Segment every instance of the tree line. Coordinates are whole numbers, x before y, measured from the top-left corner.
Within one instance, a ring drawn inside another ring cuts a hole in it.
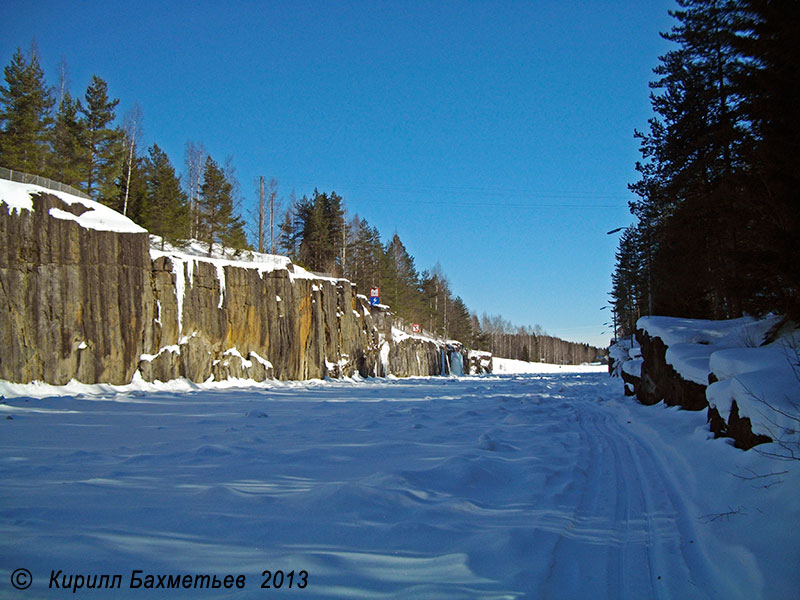
[[[6,85],[0,86],[0,166],[50,178],[84,191],[89,197],[124,214],[162,240],[179,245],[191,239],[207,243],[209,256],[215,243],[236,251],[253,250],[247,239],[246,222],[237,211],[238,183],[230,160],[220,166],[199,143],[187,142],[184,175],[179,175],[167,153],[155,143],[142,153],[142,111],[137,105],[125,117],[122,125],[116,124],[116,109],[120,101],[109,96],[107,83],[95,74],[82,99],[71,96],[66,75],[66,64],[61,62],[59,86],[48,87],[35,45],[26,56],[18,47],[4,71]],[[278,181],[260,179],[255,234],[257,251],[281,252],[310,271],[350,279],[362,293],[379,286],[381,303],[389,305],[396,316],[408,326],[415,323],[429,333],[512,358],[559,363],[592,361],[599,350],[548,336],[540,328],[516,328],[499,317],[477,317],[454,292],[440,265],[419,272],[412,257],[397,233],[384,243],[377,229],[360,216],[346,213],[343,198],[334,192],[319,192],[298,199],[293,190],[285,210],[279,213]]]
[[[516,326],[499,315],[491,316],[483,314],[480,321],[482,348],[488,349],[493,355],[531,362],[543,362],[551,364],[578,364],[595,361],[605,354],[605,350],[582,343],[570,342],[547,334],[540,325],[528,326]]]
[[[47,85],[35,44],[27,56],[18,47],[4,70],[5,85],[0,86],[0,166],[50,178],[85,192],[90,198],[117,210],[164,240],[177,242],[191,238],[207,243],[210,255],[213,243],[236,249],[248,248],[243,219],[236,213],[235,178],[230,164],[221,166],[196,144],[186,144],[190,184],[187,191],[167,154],[155,143],[142,154],[138,147],[141,137],[141,111],[137,106],[128,114],[122,126],[116,124],[116,109],[120,100],[109,97],[107,82],[95,74],[82,98],[73,97],[68,87],[66,65],[62,61],[60,82],[56,88]]]
[[[418,323],[427,331],[443,337],[462,341],[467,347],[485,349],[498,356],[536,362],[542,361],[557,364],[575,364],[594,361],[604,351],[586,344],[569,342],[547,335],[539,325],[532,327],[517,327],[499,316],[478,316],[469,310],[461,298],[453,294],[449,280],[438,263],[430,270],[417,271],[415,262],[397,233],[384,243],[378,230],[358,215],[348,216],[341,197],[334,192],[323,194],[316,189],[311,197],[293,198],[283,216],[279,240],[279,249],[298,263],[314,271],[345,278],[357,284],[359,290],[365,291],[379,286],[381,302],[390,305],[397,316],[407,324]]]
[[[678,0],[679,9],[669,13],[677,22],[663,37],[676,45],[658,60],[650,97],[654,114],[647,130],[634,132],[640,143],[639,180],[629,186],[638,198],[629,205],[637,221],[625,230],[619,239],[611,296],[621,334],[632,333],[638,316],[656,314],[706,318],[726,318],[774,312],[800,320],[800,255],[797,242],[800,237],[800,124],[800,54],[795,38],[800,22],[800,3],[776,0]]]

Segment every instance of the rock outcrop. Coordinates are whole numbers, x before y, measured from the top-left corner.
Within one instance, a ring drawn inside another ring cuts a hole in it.
[[[153,300],[151,325],[146,333],[140,368],[144,380],[186,377],[194,381],[240,377],[257,380],[273,377],[286,380],[373,374],[378,360],[379,328],[365,299],[356,295],[354,285],[347,280],[327,278],[311,278],[295,272],[295,267],[288,262],[283,268],[265,268],[257,263],[238,263],[178,255],[154,255],[153,266]]]
[[[774,418],[764,414],[765,407],[772,409],[769,402],[759,403],[760,398],[740,377],[753,379],[752,386],[761,387],[758,371],[770,372],[770,377],[782,377],[790,363],[780,345],[768,344],[775,336],[782,321],[772,315],[759,321],[749,317],[727,321],[710,321],[657,317],[640,318],[634,342],[628,338],[619,341],[610,351],[610,373],[622,377],[627,395],[636,395],[640,402],[649,406],[660,402],[690,410],[706,410],[710,430],[718,437],[731,437],[738,448],[748,449],[756,445],[773,441],[765,432],[780,429],[773,426]],[[752,419],[757,416],[759,420],[756,428]],[[742,415],[742,402],[748,405]],[[773,415],[784,414],[779,408]],[[782,393],[788,395],[790,385]]]
[[[704,410],[708,405],[705,394],[706,387],[684,379],[666,360],[667,347],[659,337],[651,337],[646,331],[639,329],[636,333],[636,339],[641,349],[642,364],[640,378],[638,382],[630,374],[628,380],[631,384],[637,397],[642,404],[649,405],[655,404],[663,400],[669,406],[680,406],[688,410]]]
[[[0,289],[1,299],[0,338],[4,346],[0,355],[0,379],[22,382],[39,380],[55,384],[65,384],[72,378],[87,382],[128,383],[136,370],[144,334],[150,320],[151,274],[148,235],[144,230],[134,233],[86,229],[73,219],[52,217],[53,210],[79,217],[86,210],[83,205],[67,203],[52,194],[32,195],[32,210],[11,211],[0,203]]]
[[[129,384],[137,370],[145,381],[166,381],[183,376],[195,382],[233,378],[298,380],[340,376],[435,375],[449,372],[452,352],[460,353],[456,364],[464,364],[463,348],[449,348],[444,342],[411,336],[395,340],[391,313],[381,306],[373,307],[348,280],[314,276],[280,256],[265,262],[239,262],[150,250],[149,233],[136,226],[111,231],[86,225],[76,218],[89,210],[110,211],[87,200],[42,193],[13,208],[0,198],[0,303],[0,336],[5,346],[0,356],[0,379],[25,383],[36,380],[59,385],[74,379],[87,383]]]

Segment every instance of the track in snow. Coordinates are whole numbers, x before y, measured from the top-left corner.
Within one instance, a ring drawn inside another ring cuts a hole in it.
[[[7,402],[15,417],[4,428],[0,466],[0,551],[3,581],[15,566],[27,566],[37,581],[27,597],[50,597],[44,587],[51,568],[77,573],[128,573],[134,568],[153,573],[246,573],[248,597],[259,597],[262,570],[309,571],[309,587],[276,593],[311,598],[708,598],[746,596],[748,580],[728,583],[735,565],[711,565],[713,538],[697,535],[698,516],[682,494],[683,466],[668,465],[661,453],[665,441],[648,439],[630,423],[630,412],[616,381],[596,374],[376,381],[190,393],[134,393],[105,398],[12,399]]]

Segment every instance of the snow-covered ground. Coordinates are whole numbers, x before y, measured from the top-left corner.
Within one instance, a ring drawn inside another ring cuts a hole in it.
[[[559,365],[537,362],[530,362],[513,359],[494,357],[492,359],[493,372],[497,374],[527,374],[560,373],[608,373],[608,366],[597,364],[567,365]]]
[[[74,388],[64,396],[8,396],[0,406],[0,594],[3,598],[106,597],[221,598],[232,597],[504,599],[526,598],[791,598],[800,586],[800,548],[796,534],[800,516],[800,462],[781,462],[710,439],[703,414],[642,405],[622,395],[618,380],[601,373],[558,373],[451,378],[285,383],[201,389],[181,382],[163,388]],[[153,576],[189,575],[246,576],[244,589],[128,589],[134,569]],[[61,577],[121,574],[122,589],[70,591],[47,589],[52,571]],[[27,568],[34,579],[30,590],[14,594],[8,583],[15,569]],[[282,589],[261,589],[266,570],[282,572]],[[6,384],[2,394],[20,393]]]

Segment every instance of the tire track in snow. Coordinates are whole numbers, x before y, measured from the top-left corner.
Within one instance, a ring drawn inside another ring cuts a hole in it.
[[[608,418],[609,430],[612,436],[616,434],[631,456],[634,465],[644,484],[639,486],[645,496],[648,515],[652,514],[654,504],[667,505],[673,516],[671,520],[673,535],[657,537],[653,550],[656,564],[671,575],[666,586],[656,586],[657,591],[666,588],[666,594],[656,597],[677,598],[751,598],[760,596],[758,588],[750,588],[753,584],[745,572],[740,573],[725,571],[712,560],[714,549],[705,546],[697,529],[698,516],[688,503],[681,480],[667,461],[663,448],[658,448],[654,441],[661,441],[655,433],[653,441],[626,430],[617,420]],[[655,498],[652,491],[657,489],[659,493]]]

